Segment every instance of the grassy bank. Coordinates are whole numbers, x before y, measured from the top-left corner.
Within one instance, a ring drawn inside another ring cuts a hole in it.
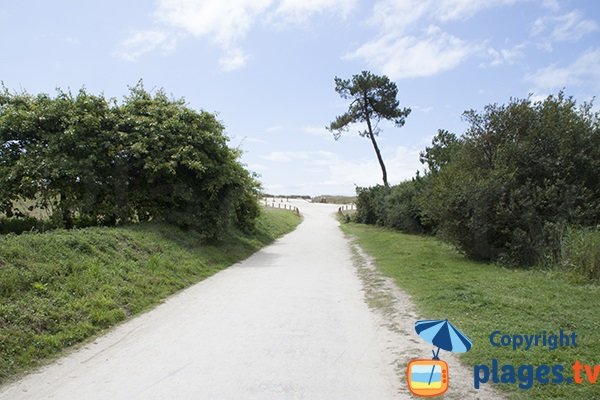
[[[559,274],[541,271],[508,269],[491,264],[478,263],[468,260],[449,246],[433,238],[403,234],[383,228],[356,224],[343,224],[342,228],[346,233],[356,236],[361,247],[374,258],[381,271],[395,280],[398,285],[411,295],[424,319],[448,319],[471,338],[474,344],[471,351],[460,357],[470,367],[481,364],[491,367],[491,359],[497,359],[499,368],[508,363],[515,367],[516,384],[498,384],[500,388],[507,391],[511,398],[536,399],[586,399],[599,398],[600,377],[596,385],[585,383],[585,372],[581,372],[584,384],[536,384],[528,390],[522,390],[517,386],[521,380],[516,372],[519,366],[529,364],[534,366],[563,364],[565,377],[573,376],[571,365],[577,360],[587,364],[600,365],[600,287],[596,285],[581,285],[570,283]],[[509,334],[529,334],[558,333],[562,328],[566,333],[577,332],[577,347],[550,350],[546,347],[533,347],[529,350],[514,350],[510,347],[492,347],[488,337],[496,330]],[[525,375],[522,380],[526,382],[529,378]]]
[[[167,225],[145,224],[114,228],[91,228],[67,231],[61,230],[40,234],[33,234],[0,236],[0,382],[57,354],[66,347],[73,345],[130,316],[146,310],[174,292],[199,281],[248,256],[277,237],[294,229],[301,219],[287,210],[265,210],[259,218],[256,232],[250,235],[232,231],[221,243],[207,245],[201,244],[199,235]]]

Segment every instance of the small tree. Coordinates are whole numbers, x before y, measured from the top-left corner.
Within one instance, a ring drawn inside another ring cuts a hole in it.
[[[342,132],[347,132],[350,124],[366,122],[367,129],[359,132],[360,136],[370,138],[381,168],[384,186],[388,188],[387,172],[378,146],[375,138],[379,133],[378,123],[383,119],[392,120],[398,128],[403,126],[406,118],[412,111],[408,108],[399,108],[399,102],[396,98],[398,91],[396,84],[386,76],[377,76],[368,71],[364,71],[360,74],[354,75],[350,81],[335,77],[336,91],[343,99],[352,99],[347,112],[339,116],[326,128],[333,133],[335,140],[340,139]]]
[[[420,162],[428,167],[426,174],[437,174],[445,165],[449,164],[456,155],[459,150],[462,143],[460,139],[454,134],[446,130],[439,129],[437,134],[432,138],[432,147],[427,147],[424,151],[420,152]]]

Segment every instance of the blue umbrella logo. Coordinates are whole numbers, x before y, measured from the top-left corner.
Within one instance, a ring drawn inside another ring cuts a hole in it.
[[[463,333],[459,330],[446,319],[444,320],[423,320],[415,322],[415,330],[419,336],[428,342],[437,347],[437,352],[432,350],[433,356],[433,360],[439,360],[439,355],[440,349],[457,353],[466,352],[470,350],[472,346],[471,340]],[[429,380],[430,384],[434,372],[434,368],[432,368]]]

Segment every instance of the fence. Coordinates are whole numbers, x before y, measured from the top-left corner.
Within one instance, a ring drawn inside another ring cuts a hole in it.
[[[343,205],[338,208],[338,212],[341,213],[343,213],[343,211],[351,211],[356,210],[356,205],[352,203],[352,204]]]
[[[264,198],[260,200],[260,203],[266,207],[285,209],[295,212],[299,217],[300,213],[299,208],[289,203],[289,198]]]

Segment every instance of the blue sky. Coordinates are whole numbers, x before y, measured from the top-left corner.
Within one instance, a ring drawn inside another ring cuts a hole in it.
[[[10,90],[53,93],[56,87],[75,90],[85,86],[89,91],[120,99],[141,78],[148,89],[162,88],[176,97],[184,97],[192,108],[217,112],[227,129],[231,145],[243,149],[243,162],[260,176],[266,190],[271,193],[318,194],[353,194],[355,185],[372,185],[381,182],[381,174],[370,142],[351,131],[336,142],[323,127],[344,111],[347,104],[334,92],[334,76],[346,78],[365,69],[388,76],[398,84],[400,104],[413,110],[402,129],[386,124],[379,140],[391,184],[412,177],[421,167],[417,156],[440,127],[461,134],[466,127],[460,116],[465,109],[482,109],[487,103],[506,103],[512,97],[522,98],[531,93],[536,100],[563,88],[580,102],[597,96],[600,88],[600,1],[468,0],[237,0],[75,1],[2,1],[0,6],[0,78]]]

